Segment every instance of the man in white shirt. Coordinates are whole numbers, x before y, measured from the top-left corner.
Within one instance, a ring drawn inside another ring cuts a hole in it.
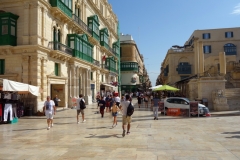
[[[130,96],[128,95],[126,95],[126,101],[121,102],[122,116],[122,127],[123,131],[122,135],[124,138],[126,131],[126,124],[127,126],[127,134],[130,134],[130,130],[131,116],[127,116],[127,109],[129,105],[131,102],[128,100],[130,100]]]
[[[47,101],[45,101],[43,111],[44,109],[45,114],[47,118],[47,126],[48,124],[47,130],[51,129],[50,128],[50,124],[52,128],[53,126],[53,115],[55,115],[56,111],[56,109],[54,101],[50,99],[50,96],[47,96]]]
[[[85,119],[84,116],[84,109],[81,109],[80,107],[80,103],[81,99],[85,104],[85,99],[84,101],[83,96],[84,95],[80,94],[78,99],[76,100],[77,108],[76,106],[77,112],[77,122],[79,125],[79,116],[80,112],[82,116],[82,121],[83,123],[87,121]]]

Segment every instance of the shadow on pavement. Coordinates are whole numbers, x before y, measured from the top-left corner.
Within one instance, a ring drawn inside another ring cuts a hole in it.
[[[89,129],[104,129],[108,127],[93,127],[91,128],[86,128]]]
[[[224,137],[227,138],[239,138],[240,140],[240,136],[233,136],[229,137]]]
[[[46,130],[46,126],[45,128],[32,129],[25,129],[13,130],[11,131],[25,131],[38,130]]]
[[[224,132],[221,134],[240,134],[240,131],[236,131],[238,132]]]
[[[221,134],[240,134],[240,131],[235,131],[237,132],[224,132]],[[240,135],[234,135],[236,136],[226,137],[224,138],[240,138]]]
[[[101,138],[101,139],[105,138],[109,138],[113,137],[118,138],[122,138],[121,134],[105,135],[95,135],[97,134],[93,135],[95,134],[90,134],[90,136],[88,137],[84,137],[87,138]],[[118,135],[119,135],[119,136],[118,137]]]
[[[55,123],[53,124],[59,125],[72,124],[76,124],[72,122],[67,122],[69,123]]]

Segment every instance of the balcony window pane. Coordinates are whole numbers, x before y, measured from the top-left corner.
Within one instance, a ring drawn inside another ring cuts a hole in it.
[[[8,25],[2,25],[2,35],[4,35],[8,34]]]
[[[15,36],[15,26],[11,26],[11,35]]]

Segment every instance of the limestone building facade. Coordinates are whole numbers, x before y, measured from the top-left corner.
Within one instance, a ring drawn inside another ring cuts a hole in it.
[[[136,43],[135,42],[132,37],[131,35],[127,34],[128,35],[120,34],[120,49],[121,69],[121,87],[122,93],[129,92],[135,92],[138,90],[142,90],[142,85],[144,81],[144,64],[143,55],[141,55]]]
[[[240,54],[238,54],[240,47],[240,28],[238,27],[236,28],[223,28],[217,29],[195,30],[183,46],[173,45],[168,51],[164,60],[161,65],[161,72],[158,78],[157,82],[161,84],[167,84],[174,85],[180,87],[182,95],[183,95],[193,100],[196,99],[208,98],[210,109],[214,109],[214,106],[212,98],[212,92],[216,92],[216,90],[222,90],[227,93],[229,88],[239,88],[240,80],[239,64],[240,60]],[[231,106],[230,99],[228,102],[229,106]],[[222,110],[218,108],[217,110]]]
[[[54,97],[56,94],[61,100],[59,106],[64,107],[72,107],[72,97],[78,97],[79,93],[83,94],[87,103],[91,104],[99,90],[112,90],[114,86],[108,85],[112,81],[118,81],[120,73],[119,67],[120,65],[120,51],[118,19],[107,0],[0,0],[0,47],[0,77],[41,87],[41,92],[38,97],[32,97],[34,111],[41,110],[42,104],[45,100],[47,95]]]

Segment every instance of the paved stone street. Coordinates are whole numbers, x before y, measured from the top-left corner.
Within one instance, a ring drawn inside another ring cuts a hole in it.
[[[240,159],[240,113],[236,111],[234,115],[228,114],[219,114],[215,113],[212,117],[196,117],[188,118],[164,116],[160,115],[159,120],[153,120],[152,112],[148,109],[136,107],[133,118],[130,135],[122,137],[121,116],[118,116],[118,126],[112,129],[112,118],[110,113],[106,113],[104,118],[100,118],[100,114],[96,114],[96,104],[87,106],[89,107],[85,110],[87,122],[78,124],[77,125],[75,116],[76,114],[76,109],[67,109],[63,110],[59,109],[54,119],[54,126],[49,130],[46,129],[46,121],[45,117],[22,117],[17,124],[8,124],[0,125],[0,130],[1,134],[0,141],[0,159],[32,160],[43,159],[68,159],[73,160],[77,159],[118,160],[144,160],[191,159],[215,159],[219,160],[224,159],[229,160]],[[134,99],[133,103],[136,103],[136,99]]]

